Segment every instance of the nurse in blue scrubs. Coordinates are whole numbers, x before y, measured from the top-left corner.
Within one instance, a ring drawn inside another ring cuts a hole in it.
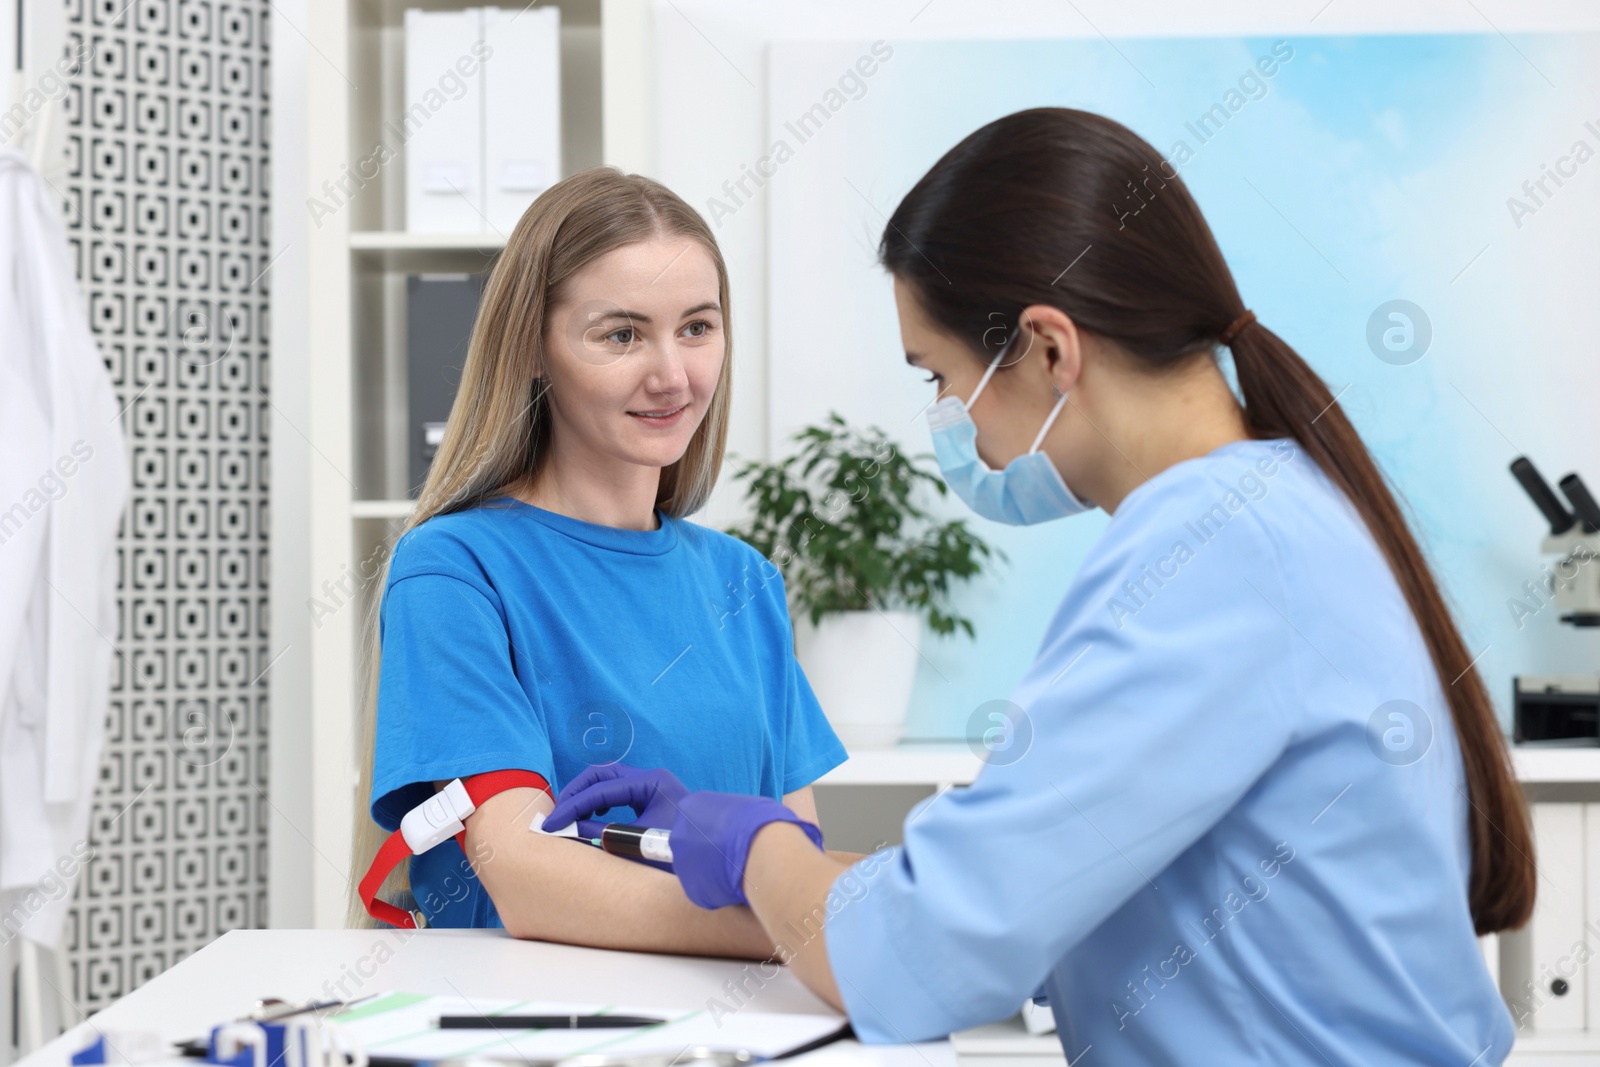
[[[675,869],[690,898],[711,909],[749,903],[796,974],[870,1042],[921,1041],[1009,1015],[1031,994],[1049,996],[1068,1061],[1087,1064],[1499,1064],[1513,1044],[1513,1024],[1476,939],[1526,922],[1536,890],[1529,820],[1486,689],[1392,492],[1331,391],[1292,348],[1246,307],[1195,201],[1162,156],[1122,125],[1083,111],[1038,108],[993,121],[953,147],[907,194],[884,229],[879,257],[892,278],[906,356],[938,394],[928,421],[948,484],[978,513],[1006,523],[1040,523],[1099,506],[1112,519],[1075,576],[1010,699],[1020,708],[1007,749],[995,751],[973,785],[924,802],[906,819],[903,844],[848,866],[822,852],[806,817],[770,800],[682,789],[667,776],[611,769],[612,780],[561,797],[552,822],[587,813],[591,795],[628,799],[670,828]],[[1237,396],[1218,365],[1220,347],[1231,349]]]
[[[383,587],[375,725],[368,721],[368,746],[356,870],[366,870],[382,834],[451,780],[512,768],[538,777],[479,803],[463,833],[409,859],[409,893],[429,926],[504,927],[516,936],[608,947],[765,958],[774,943],[746,907],[709,912],[692,905],[672,875],[528,831],[533,816],[551,810],[554,792],[589,770],[627,760],[666,768],[695,788],[764,796],[816,818],[809,784],[846,757],[795,660],[783,580],[776,567],[745,543],[684,518],[705,504],[725,449],[731,389],[727,271],[713,235],[696,211],[657,182],[596,167],[553,185],[523,215],[488,280],[447,431],[407,529],[396,544]]]

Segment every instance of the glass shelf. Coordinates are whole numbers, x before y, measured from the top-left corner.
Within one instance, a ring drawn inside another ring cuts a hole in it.
[[[350,247],[357,270],[409,273],[435,272],[477,272],[487,270],[506,243],[504,237],[497,233],[413,233],[402,231],[353,231],[350,235]]]
[[[361,519],[381,519],[404,518],[409,516],[416,502],[408,499],[402,500],[380,500],[356,500],[351,503],[352,518]]]

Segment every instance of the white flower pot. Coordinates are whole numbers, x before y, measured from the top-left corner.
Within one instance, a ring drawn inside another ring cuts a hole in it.
[[[894,746],[901,738],[915,677],[921,629],[921,616],[916,612],[868,610],[826,614],[816,627],[803,618],[796,623],[796,656],[835,732],[847,747]]]

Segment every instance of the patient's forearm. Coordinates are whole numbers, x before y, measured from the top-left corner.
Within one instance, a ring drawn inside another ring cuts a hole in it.
[[[750,845],[743,886],[747,898],[765,928],[776,933],[782,960],[813,993],[841,1011],[845,1010],[826,949],[828,902],[833,882],[850,867],[831,853],[820,853],[800,829],[790,823],[774,822],[758,831]]]
[[[553,802],[541,791],[517,789],[504,792],[486,801],[467,823],[467,852],[506,929],[512,936],[606,948],[758,959],[771,958],[775,947],[749,909],[741,906],[706,911],[689,902],[674,875],[573,841],[533,833],[526,828],[536,811],[549,811]]]

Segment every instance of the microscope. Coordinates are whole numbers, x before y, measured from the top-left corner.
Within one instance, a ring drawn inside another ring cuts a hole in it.
[[[1558,497],[1527,457],[1517,457],[1509,469],[1551,527],[1539,546],[1554,562],[1547,562],[1540,577],[1523,583],[1523,595],[1508,599],[1508,606],[1520,629],[1528,618],[1553,609],[1559,621],[1577,627],[1600,627],[1600,506],[1576,473],[1567,474],[1558,484],[1565,501]],[[1514,742],[1557,746],[1600,745],[1600,673],[1516,677],[1513,681]]]

